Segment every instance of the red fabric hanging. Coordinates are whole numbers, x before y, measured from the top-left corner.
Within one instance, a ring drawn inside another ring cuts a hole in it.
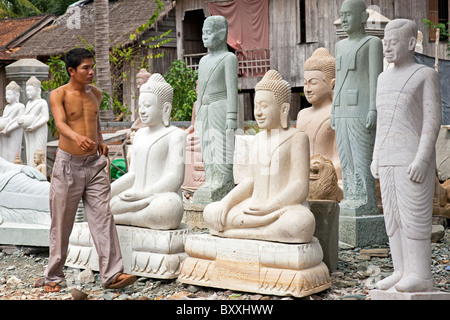
[[[222,15],[228,20],[228,37],[227,41],[230,46],[236,50],[264,49],[269,48],[269,0],[235,0],[228,2],[207,2],[212,15]]]

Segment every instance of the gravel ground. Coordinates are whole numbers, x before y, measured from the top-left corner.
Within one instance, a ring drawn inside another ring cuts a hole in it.
[[[140,278],[134,285],[118,290],[106,290],[102,289],[98,273],[81,272],[77,269],[66,268],[66,286],[58,293],[45,293],[42,288],[33,288],[33,284],[36,279],[42,276],[48,260],[48,250],[44,248],[36,248],[8,246],[2,245],[0,249],[0,300],[80,300],[74,289],[81,290],[85,295],[87,300],[370,300],[369,290],[373,288],[376,281],[391,274],[393,269],[388,246],[379,246],[370,248],[340,249],[339,256],[338,270],[331,274],[332,287],[327,290],[304,298],[280,297],[194,286],[180,283],[176,280],[163,280]],[[444,237],[432,244],[432,268],[435,291],[441,291],[450,292],[450,264],[449,260],[450,242],[449,228],[446,228]],[[388,256],[378,257],[372,255],[380,251]],[[362,254],[367,250],[369,254]]]

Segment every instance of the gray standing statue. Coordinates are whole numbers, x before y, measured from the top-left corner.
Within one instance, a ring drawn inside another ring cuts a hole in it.
[[[431,249],[432,211],[436,164],[435,146],[441,123],[441,112],[439,82],[439,77],[435,70],[414,62],[414,51],[416,43],[417,25],[412,21],[404,19],[395,19],[386,26],[384,49],[387,61],[395,65],[381,74],[378,81],[377,104],[378,114],[376,140],[371,168],[375,177],[379,177],[386,229],[389,241],[394,269],[393,274],[377,283],[378,289],[385,290],[395,287],[399,292],[416,292],[433,291],[431,268]]]
[[[376,87],[378,75],[382,72],[383,62],[382,42],[379,38],[367,35],[364,28],[368,17],[364,0],[345,0],[342,6],[340,13],[342,27],[348,35],[346,39],[339,41],[336,46],[336,79],[331,118],[331,126],[336,132],[339,156],[341,162],[344,193],[344,198],[340,205],[342,210],[355,211],[355,215],[368,214],[366,215],[378,214],[376,194],[376,183],[370,171],[375,136],[376,118]]]
[[[238,64],[236,56],[228,50],[227,44],[228,24],[226,19],[222,16],[210,16],[204,22],[202,33],[204,46],[209,49],[209,53],[200,60],[198,74],[198,91],[195,129],[199,134],[205,169],[205,182],[194,194],[194,203],[208,203],[221,200],[234,186],[233,171],[234,136],[237,127],[238,111]]]

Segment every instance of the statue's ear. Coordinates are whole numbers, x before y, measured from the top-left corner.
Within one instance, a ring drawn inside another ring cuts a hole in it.
[[[282,127],[285,129],[288,127],[289,123],[289,116],[290,104],[288,103],[283,103],[281,108],[280,117]]]
[[[365,11],[361,13],[361,21],[364,25],[366,23],[369,17],[369,13],[366,11]]]
[[[170,125],[170,121],[171,113],[172,106],[170,102],[165,102],[163,106],[163,112],[162,119],[165,126],[167,127]]]
[[[409,51],[411,51],[415,50],[415,49],[417,42],[417,38],[415,37],[411,37],[409,41],[408,47]]]

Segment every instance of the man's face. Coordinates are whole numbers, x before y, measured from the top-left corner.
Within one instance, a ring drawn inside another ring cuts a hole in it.
[[[383,40],[383,49],[386,60],[390,63],[394,63],[399,62],[406,56],[408,52],[408,48],[407,39],[403,39],[400,35],[399,29],[391,29],[386,31],[385,36]]]
[[[362,13],[358,10],[356,5],[349,1],[345,1],[342,6],[340,11],[340,15],[341,23],[343,29],[346,33],[351,34],[358,31],[362,28]]]
[[[222,30],[218,30],[217,26],[214,26],[214,22],[209,20],[206,20],[202,29],[202,37],[203,43],[206,48],[212,49],[217,47],[222,41]]]
[[[312,104],[313,106],[321,103],[328,98],[332,99],[332,92],[333,88],[331,83],[327,83],[324,75],[322,71],[318,70],[310,70],[304,72],[304,88],[305,96],[308,102]]]
[[[71,77],[75,77],[75,79],[79,82],[86,84],[91,84],[93,80],[95,72],[94,71],[94,60],[91,58],[86,58],[82,60],[81,64],[77,66],[76,70],[72,70]]]

